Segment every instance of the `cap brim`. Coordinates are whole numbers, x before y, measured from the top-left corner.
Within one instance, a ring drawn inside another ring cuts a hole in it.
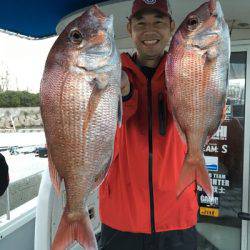
[[[162,11],[162,10],[151,8],[144,8],[142,9],[141,9],[135,13],[130,15],[131,16],[127,17],[129,21],[130,20],[134,17],[141,14],[141,12],[147,11],[148,10],[149,12],[153,12],[155,11],[169,17],[171,21],[172,19],[171,15],[167,12]]]

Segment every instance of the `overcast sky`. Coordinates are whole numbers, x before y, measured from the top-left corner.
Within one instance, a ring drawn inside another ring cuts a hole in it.
[[[39,92],[40,82],[42,75],[45,62],[49,51],[56,38],[55,37],[41,40],[29,40],[25,38],[21,38],[17,36],[4,33],[0,31],[0,76],[8,69],[10,76],[10,84],[9,88],[11,89],[28,90],[35,93]]]

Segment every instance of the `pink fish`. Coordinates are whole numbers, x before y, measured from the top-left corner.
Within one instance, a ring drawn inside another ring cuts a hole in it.
[[[97,244],[86,206],[86,201],[91,191],[98,187],[105,177],[112,158],[115,134],[118,120],[121,123],[121,115],[120,106],[121,92],[120,88],[121,70],[120,60],[115,46],[112,16],[106,17],[98,7],[94,6],[69,24],[57,39],[48,56],[41,84],[41,110],[47,143],[50,175],[56,191],[60,192],[61,179],[64,180],[66,191],[66,205],[56,234],[52,246],[52,250],[64,250],[75,241],[79,242],[87,250],[97,250]]]
[[[166,66],[166,83],[170,108],[172,112],[178,128],[182,137],[187,144],[187,151],[182,170],[179,177],[177,188],[177,197],[190,185],[195,182],[201,186],[208,196],[212,196],[213,192],[210,180],[203,156],[203,148],[206,143],[216,131],[221,122],[224,118],[224,111],[227,87],[230,52],[230,39],[229,30],[224,18],[220,3],[215,0],[210,0],[188,15],[175,33],[170,46]]]

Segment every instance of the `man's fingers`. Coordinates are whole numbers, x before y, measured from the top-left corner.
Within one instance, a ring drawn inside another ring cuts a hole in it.
[[[129,79],[125,71],[122,70],[121,77],[121,88],[127,87],[125,86],[129,84]]]
[[[121,88],[122,96],[125,96],[129,94],[130,90],[130,84],[129,79],[125,71],[122,70],[121,79]]]

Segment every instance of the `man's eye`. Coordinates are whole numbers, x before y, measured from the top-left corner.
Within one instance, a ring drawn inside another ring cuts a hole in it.
[[[138,21],[137,25],[141,26],[146,24],[143,22],[139,22]]]

